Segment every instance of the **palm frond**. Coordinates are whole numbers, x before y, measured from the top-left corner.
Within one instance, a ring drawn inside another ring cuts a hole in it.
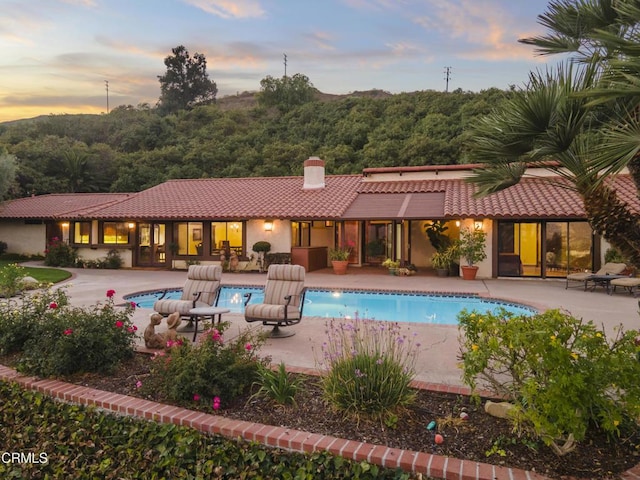
[[[478,189],[474,196],[479,197],[485,196],[505,189],[517,184],[520,181],[526,170],[526,164],[522,162],[512,162],[474,170],[470,178],[467,179],[468,182],[476,184]]]

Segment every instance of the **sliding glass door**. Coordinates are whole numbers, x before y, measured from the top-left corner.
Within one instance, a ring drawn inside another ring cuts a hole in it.
[[[565,277],[568,273],[592,269],[593,249],[593,241],[591,228],[587,222],[558,222],[554,221],[546,222],[521,222],[501,221],[498,226],[498,276],[547,277]]]

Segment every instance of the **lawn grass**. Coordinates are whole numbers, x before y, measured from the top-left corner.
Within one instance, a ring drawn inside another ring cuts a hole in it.
[[[55,268],[43,267],[24,267],[26,276],[30,276],[40,282],[55,283],[68,279],[71,275],[71,273],[65,270]],[[0,259],[0,270],[7,265],[14,263],[20,263],[15,260]]]

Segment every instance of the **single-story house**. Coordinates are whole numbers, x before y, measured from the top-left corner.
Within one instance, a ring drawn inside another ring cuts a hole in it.
[[[43,254],[49,242],[57,236],[77,249],[80,257],[89,260],[103,258],[111,249],[117,249],[126,267],[176,268],[185,266],[192,262],[215,263],[236,254],[241,268],[252,268],[257,258],[251,247],[258,241],[269,241],[272,253],[279,253],[311,270],[328,266],[327,252],[330,247],[349,245],[352,250],[349,262],[354,265],[376,265],[391,257],[419,268],[430,267],[433,250],[424,228],[436,220],[445,222],[447,235],[456,239],[461,228],[481,229],[487,233],[487,259],[479,264],[479,277],[563,277],[571,272],[592,269],[601,263],[606,245],[591,229],[586,220],[581,198],[573,191],[540,177],[552,175],[548,170],[532,169],[520,183],[508,189],[483,198],[474,198],[475,187],[464,180],[477,165],[460,165],[368,168],[360,175],[325,175],[324,161],[314,156],[304,162],[304,176],[194,179],[172,180],[137,193],[93,194],[50,194],[7,201],[0,205],[0,239],[8,244],[8,252],[27,254]],[[633,182],[628,175],[619,175],[614,182],[618,195],[640,214],[640,205]]]

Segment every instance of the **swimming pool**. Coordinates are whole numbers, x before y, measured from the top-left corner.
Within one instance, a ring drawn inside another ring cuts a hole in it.
[[[307,289],[303,315],[330,318],[353,318],[357,315],[361,318],[405,322],[456,325],[458,313],[464,309],[477,311],[483,313],[501,308],[518,315],[533,315],[537,310],[527,306],[493,299],[487,299],[472,295],[429,294],[398,292],[382,292],[351,290]],[[263,290],[259,287],[222,286],[218,306],[227,308],[234,313],[244,313],[244,294],[252,292],[251,303],[261,303],[263,299]],[[141,308],[152,308],[155,301],[163,291],[151,291],[131,294],[124,297],[127,301],[134,302]],[[180,298],[181,289],[170,290],[165,298]]]

